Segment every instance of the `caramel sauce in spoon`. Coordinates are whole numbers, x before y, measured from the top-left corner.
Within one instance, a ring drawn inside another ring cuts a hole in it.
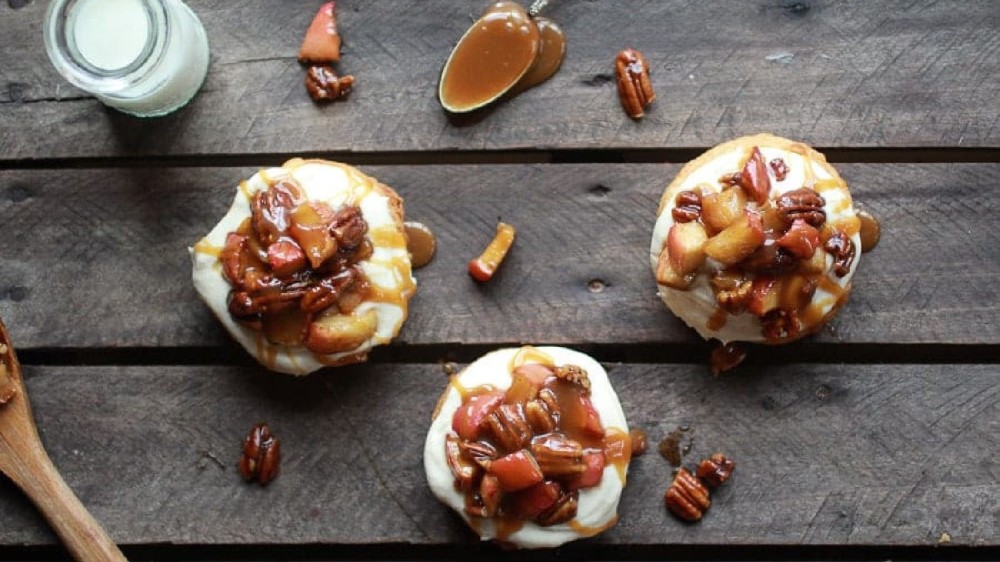
[[[442,72],[439,88],[439,100],[445,109],[453,113],[467,113],[486,106],[509,92],[519,93],[543,82],[557,71],[565,54],[565,38],[561,29],[553,21],[539,17],[532,17],[519,3],[507,1],[493,3],[462,37],[452,52]]]

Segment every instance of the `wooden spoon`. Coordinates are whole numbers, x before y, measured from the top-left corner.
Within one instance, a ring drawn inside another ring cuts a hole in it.
[[[30,409],[18,361],[5,326],[0,319],[0,398],[7,396],[6,403],[0,405],[0,471],[7,475],[34,503],[55,531],[75,559],[82,562],[125,561],[125,557],[100,525],[87,511],[61,477],[43,448]]]

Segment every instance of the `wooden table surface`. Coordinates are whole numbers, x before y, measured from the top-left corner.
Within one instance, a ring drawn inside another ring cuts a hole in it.
[[[435,101],[437,76],[451,46],[486,3],[479,0],[339,0],[338,9],[345,46],[341,68],[358,79],[349,100],[318,108],[306,95],[295,53],[319,0],[189,0],[209,34],[213,57],[207,81],[193,104],[166,118],[139,121],[108,109],[60,79],[45,56],[40,32],[45,0],[4,0],[0,2],[0,312],[19,349],[43,442],[70,485],[133,559],[513,558],[1000,559],[1000,102],[1000,5],[991,1],[763,1],[559,0],[548,11],[568,35],[567,59],[554,79],[468,123],[451,123]],[[542,554],[505,553],[482,544],[426,488],[421,454],[430,412],[445,383],[441,361],[468,362],[489,349],[522,342],[563,344],[589,352],[607,365],[629,420],[656,441],[683,424],[694,428],[689,464],[718,449],[736,458],[738,469],[701,524],[684,525],[666,513],[661,500],[671,468],[655,451],[633,461],[618,526],[598,538]],[[348,161],[396,188],[406,200],[408,217],[428,223],[440,237],[438,257],[417,275],[420,287],[399,340],[361,365],[297,379],[266,373],[232,342],[192,290],[187,249],[225,212],[239,179],[300,154]],[[646,257],[658,197],[683,162],[715,143],[762,130],[799,139],[823,149],[842,172],[859,203],[883,220],[883,242],[861,261],[850,302],[822,334],[781,348],[754,348],[746,367],[714,379],[705,364],[709,347],[660,304]],[[9,482],[0,480],[0,559],[65,557],[41,517]],[[645,119],[634,123],[621,112],[611,74],[613,56],[627,45],[642,50],[650,62],[658,98]],[[267,420],[283,442],[282,474],[268,489],[243,484],[235,470],[241,438],[259,420]],[[489,237],[498,216],[518,226],[519,242],[497,278],[484,287],[472,283],[463,268]]]

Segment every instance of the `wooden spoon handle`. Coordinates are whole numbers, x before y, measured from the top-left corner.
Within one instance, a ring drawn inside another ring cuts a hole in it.
[[[23,460],[34,476],[24,479],[14,478],[47,520],[75,559],[80,562],[127,562],[125,557],[98,522],[90,514],[62,478],[46,454],[42,451]]]

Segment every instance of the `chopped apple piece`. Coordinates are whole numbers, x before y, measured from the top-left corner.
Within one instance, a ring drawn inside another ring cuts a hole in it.
[[[799,310],[810,303],[818,285],[818,281],[816,277],[799,275],[786,276],[783,281],[781,289],[780,302],[780,308],[794,311]]]
[[[718,232],[726,228],[742,216],[747,200],[745,193],[740,188],[730,188],[720,192],[707,195],[702,197],[702,216],[705,223],[713,232]]]
[[[806,260],[811,258],[820,244],[820,240],[819,231],[804,220],[800,219],[795,219],[788,231],[777,241],[777,245],[787,250],[796,257],[800,259]]]
[[[821,248],[812,254],[811,258],[798,262],[798,272],[809,274],[823,274],[828,270],[827,259],[828,254]]]
[[[521,490],[535,485],[543,481],[543,474],[534,457],[526,450],[523,449],[491,461],[488,465],[487,472],[497,477],[501,489],[506,492]]]
[[[704,245],[708,239],[707,233],[699,222],[675,223],[668,232],[667,245],[671,268],[680,275],[688,275],[698,269],[705,261]]]
[[[319,9],[306,33],[298,55],[299,61],[305,63],[332,63],[340,60],[341,39],[337,31],[337,23],[335,15],[335,3],[331,1],[322,5]]]
[[[301,345],[304,339],[306,324],[306,316],[296,307],[289,307],[275,314],[264,315],[262,322],[262,330],[267,340],[273,344],[293,346]]]
[[[668,249],[665,244],[658,260],[655,274],[657,283],[680,290],[686,290],[694,280],[694,275],[683,276],[674,271],[670,263],[670,257]]]
[[[309,204],[301,204],[291,213],[291,221],[289,232],[304,251],[312,268],[317,269],[329,258],[337,252],[338,246],[329,229],[330,220],[325,220],[322,214],[318,212],[316,208]]]
[[[270,244],[267,249],[267,256],[268,262],[273,273],[278,277],[287,277],[305,268],[306,262],[306,256],[301,248],[294,242],[286,239]]]
[[[378,322],[376,309],[370,309],[363,314],[357,316],[353,315],[346,315],[335,312],[318,316],[309,326],[306,341],[306,347],[315,353],[327,354],[350,351],[356,349],[375,334]]]
[[[518,492],[512,496],[511,507],[512,512],[521,518],[530,520],[540,515],[554,505],[561,495],[561,486],[555,481],[544,481],[524,490]]]
[[[754,279],[751,291],[751,296],[747,308],[748,312],[760,317],[777,308],[780,303],[780,280],[774,277],[763,275],[759,275]]]
[[[735,265],[750,255],[765,242],[765,235],[760,217],[757,213],[745,212],[743,216],[719,233],[708,240],[704,247],[705,253],[710,257],[726,265]]]
[[[499,390],[473,396],[464,402],[460,408],[455,412],[452,422],[452,429],[464,440],[474,440],[478,437],[479,429],[486,417],[502,404],[504,397],[504,391]]]
[[[586,467],[585,472],[567,482],[567,489],[572,490],[590,488],[596,486],[600,483],[606,463],[606,459],[604,451],[588,451],[583,456],[583,460]]]
[[[771,187],[765,159],[760,151],[759,147],[754,147],[751,152],[750,156],[744,165],[740,175],[740,185],[747,193],[749,197],[759,205],[764,205],[768,200],[769,194]]]

